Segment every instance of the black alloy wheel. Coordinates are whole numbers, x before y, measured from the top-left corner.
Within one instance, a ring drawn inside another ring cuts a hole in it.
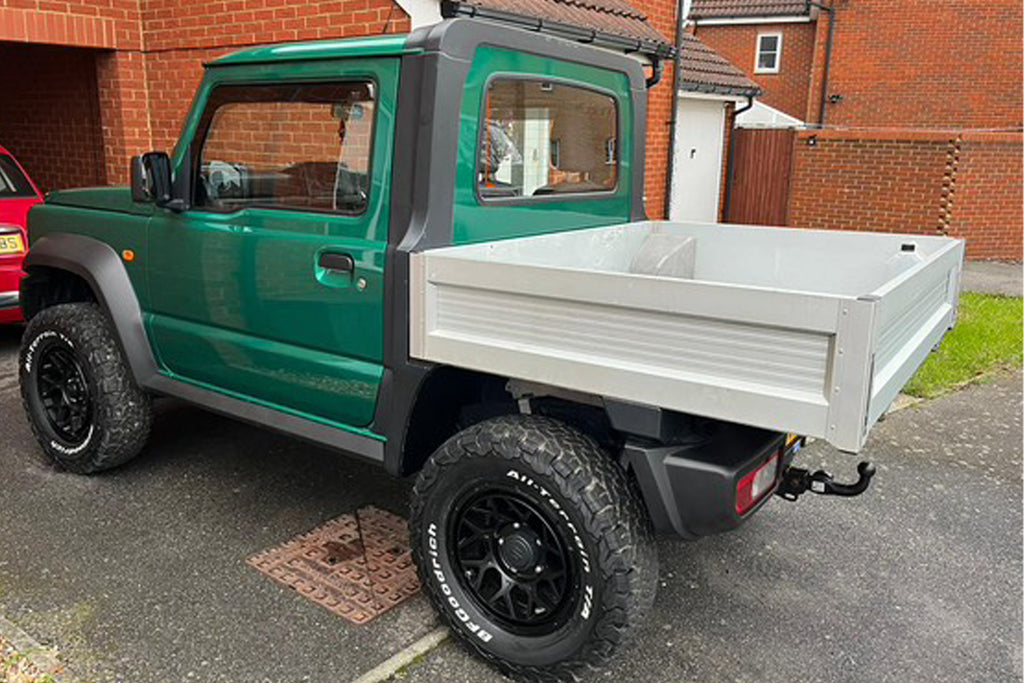
[[[92,427],[92,401],[85,374],[73,351],[66,346],[53,344],[44,348],[38,359],[39,369],[36,374],[37,390],[50,426],[61,439],[72,444],[80,443],[87,437]]]
[[[543,512],[538,504],[518,492],[500,488],[490,488],[468,495],[451,517],[452,559],[464,588],[483,611],[510,631],[530,635],[540,635],[556,631],[567,621],[575,603],[579,588],[578,568],[565,540],[557,533],[554,521]]]

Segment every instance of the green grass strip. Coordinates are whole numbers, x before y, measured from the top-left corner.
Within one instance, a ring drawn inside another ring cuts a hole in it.
[[[904,389],[904,393],[923,398],[930,398],[944,394],[970,383],[985,379],[1002,370],[1020,368],[1024,359],[1022,348],[1024,344],[1024,299],[976,293],[962,293],[956,327],[947,334],[939,350],[932,354]]]

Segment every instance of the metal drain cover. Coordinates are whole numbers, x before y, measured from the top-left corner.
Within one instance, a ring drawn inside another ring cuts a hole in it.
[[[356,624],[364,624],[416,594],[420,587],[411,557],[406,522],[403,518],[371,505],[329,521],[281,545],[262,552],[248,559],[249,564],[276,581],[295,590],[334,613]]]

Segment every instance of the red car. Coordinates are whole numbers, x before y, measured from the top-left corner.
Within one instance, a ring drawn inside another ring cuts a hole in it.
[[[38,189],[15,159],[7,150],[0,146],[0,324],[22,321],[22,314],[19,302],[19,285],[22,274],[22,266],[27,244],[26,221],[29,208],[43,200]]]

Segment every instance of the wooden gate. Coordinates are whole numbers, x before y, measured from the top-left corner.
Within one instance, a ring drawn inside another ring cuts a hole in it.
[[[732,131],[734,143],[726,222],[761,225],[786,225],[790,192],[793,148],[796,131],[788,129],[767,129],[737,128]]]

